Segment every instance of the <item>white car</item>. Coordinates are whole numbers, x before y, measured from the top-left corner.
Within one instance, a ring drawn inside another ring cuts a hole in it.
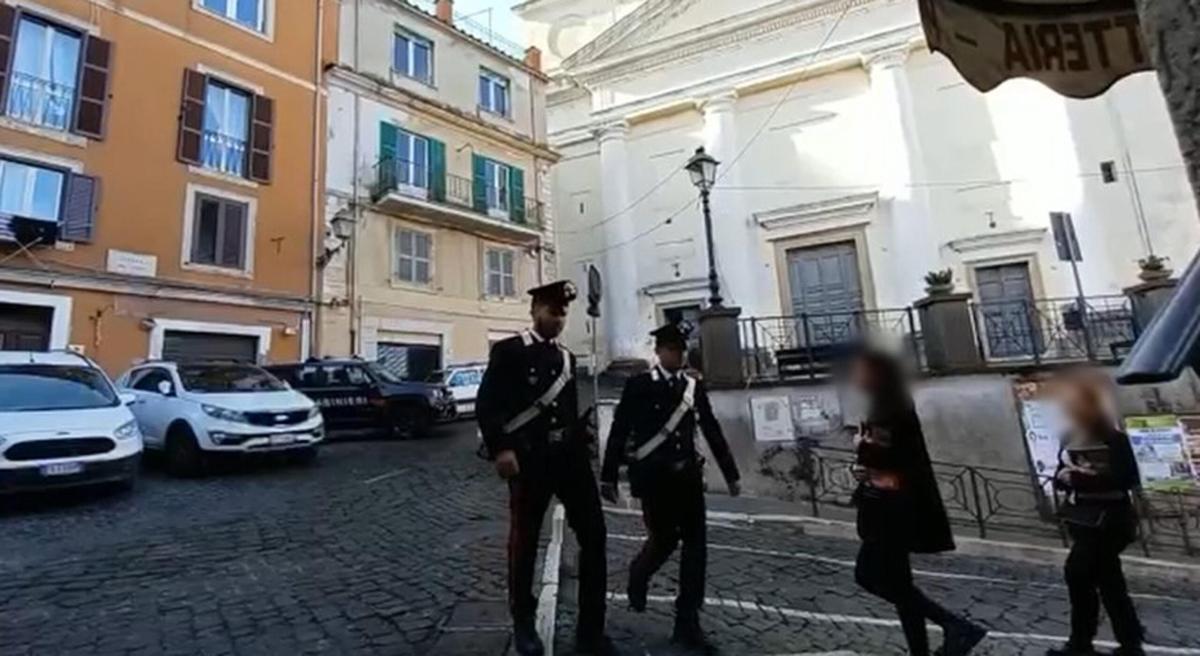
[[[178,475],[192,475],[201,471],[207,455],[288,452],[301,460],[316,459],[318,446],[326,436],[321,411],[311,400],[259,367],[245,364],[196,364],[150,362],[131,369],[118,380],[119,386],[132,392],[137,398],[130,406],[144,436],[146,449],[164,452],[168,471]]]
[[[71,352],[0,352],[0,493],[97,484],[114,484],[130,490],[136,482],[143,448],[142,436],[127,404],[133,401],[132,395],[121,395],[103,371],[86,357]]]
[[[428,382],[441,384],[448,388],[455,404],[457,416],[474,415],[479,386],[486,368],[486,364],[478,363],[469,363],[447,367],[444,371],[435,372]]]

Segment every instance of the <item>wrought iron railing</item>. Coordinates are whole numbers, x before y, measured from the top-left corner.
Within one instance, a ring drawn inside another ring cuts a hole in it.
[[[745,371],[750,379],[788,379],[821,377],[829,374],[836,362],[861,345],[886,343],[907,354],[918,368],[922,368],[924,360],[922,340],[915,311],[911,308],[875,310],[858,310],[824,313],[802,313],[794,316],[756,317],[739,320],[739,326]]]
[[[1138,329],[1129,299],[1124,296],[1096,296],[1092,297],[1005,301],[975,303],[973,307],[976,334],[981,355],[988,362],[1032,361],[1036,363],[1072,361],[1118,362],[1137,339]]]
[[[961,532],[971,532],[984,539],[1006,533],[1068,542],[1067,533],[1056,512],[1063,501],[1061,492],[1051,490],[1048,478],[1023,471],[933,461],[933,470],[951,523]],[[801,502],[813,516],[830,515],[853,506],[851,498],[858,484],[851,470],[856,457],[851,449],[824,447],[805,441],[769,448],[762,456],[760,473],[784,485],[792,501]],[[1200,490],[1163,491],[1146,490],[1136,493],[1135,500],[1140,522],[1139,545],[1144,554],[1162,553],[1200,555]]]
[[[509,196],[507,189],[485,186],[485,196],[482,203],[475,203],[475,185],[472,179],[448,173],[440,180],[433,179],[433,174],[425,165],[402,159],[383,158],[374,166],[374,175],[371,191],[372,201],[378,202],[390,194],[397,194],[429,201],[475,212],[493,219],[499,218],[518,225],[539,228],[544,224],[544,204],[532,198],[515,199]],[[524,214],[511,212],[511,202],[523,202]]]
[[[231,175],[241,177],[245,175],[247,163],[247,144],[245,140],[216,131],[204,130],[202,137],[201,160],[205,168]]]
[[[60,130],[69,129],[74,108],[76,90],[74,86],[57,83],[20,72],[13,71],[9,86],[6,113],[10,118],[34,125]]]

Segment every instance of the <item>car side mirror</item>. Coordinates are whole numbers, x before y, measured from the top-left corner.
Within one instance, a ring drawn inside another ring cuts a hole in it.
[[[164,396],[174,396],[174,391],[172,383],[166,380],[158,382],[157,388],[158,392]]]
[[[135,404],[137,401],[137,396],[130,392],[122,392],[117,395],[119,399],[122,404],[127,406]]]

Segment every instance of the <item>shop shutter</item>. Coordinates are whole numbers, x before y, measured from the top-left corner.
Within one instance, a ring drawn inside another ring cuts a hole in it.
[[[472,154],[473,186],[473,208],[477,211],[486,213],[487,209],[487,188],[485,158]]]
[[[112,42],[89,35],[85,40],[81,65],[79,93],[76,100],[74,132],[93,139],[101,140],[104,136],[112,55]]]
[[[74,174],[70,174],[66,183],[60,231],[60,237],[62,241],[87,243],[93,241],[99,182],[96,177]]]
[[[446,200],[446,164],[445,143],[428,137],[428,144],[430,168],[430,192],[433,200],[442,201]]]
[[[5,107],[6,95],[9,78],[9,72],[18,21],[17,20],[17,10],[12,6],[5,4],[0,4],[0,107]],[[4,112],[0,109],[0,113]]]
[[[254,95],[253,100],[252,111],[250,159],[249,166],[249,178],[260,183],[269,184],[271,179],[273,138],[274,104],[271,99],[260,95]]]
[[[168,330],[164,333],[162,356],[163,360],[174,362],[235,362],[249,364],[256,364],[258,360],[258,338],[251,336],[196,332],[172,331]]]
[[[208,77],[204,74],[188,69],[184,73],[177,151],[177,158],[184,163],[197,166],[202,165],[202,150],[205,101]]]
[[[510,206],[510,216],[513,222],[522,224],[526,222],[526,211],[524,191],[524,175],[523,170],[512,166],[510,169],[509,200]]]

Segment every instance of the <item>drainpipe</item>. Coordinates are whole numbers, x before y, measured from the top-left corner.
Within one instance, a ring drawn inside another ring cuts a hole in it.
[[[322,255],[318,251],[323,245],[324,225],[322,206],[323,192],[321,188],[322,124],[323,61],[325,0],[318,0],[317,4],[314,64],[314,84],[312,158],[312,228],[310,235],[311,296],[313,300],[313,316],[311,332],[310,355],[320,355],[321,351],[320,342],[322,333],[323,278],[316,259]]]

